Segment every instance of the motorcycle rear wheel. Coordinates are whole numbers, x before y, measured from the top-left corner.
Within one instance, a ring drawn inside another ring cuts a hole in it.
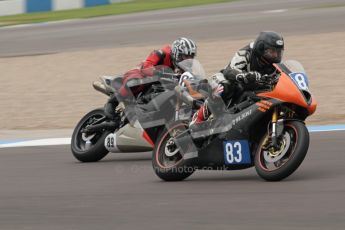
[[[80,131],[84,128],[89,124],[98,119],[105,117],[104,110],[100,108],[101,109],[96,109],[91,111],[84,116],[79,122],[73,132],[71,140],[71,150],[75,158],[81,162],[96,162],[104,158],[108,154],[108,150],[105,147],[104,143],[105,139],[110,132],[108,131],[98,132],[87,135],[84,134]]]
[[[289,176],[300,166],[304,159],[307,153],[309,146],[309,133],[304,123],[300,121],[290,121],[284,124],[284,129],[281,140],[279,140],[279,144],[280,148],[276,150],[265,149],[265,145],[269,144],[269,134],[266,134],[262,139],[260,143],[257,151],[255,155],[255,168],[259,176],[265,180],[270,181],[279,181],[284,179]]]
[[[176,122],[171,124],[169,129],[165,129],[159,136],[156,143],[153,151],[152,162],[153,167],[154,171],[158,177],[165,181],[180,181],[185,179],[194,173],[195,169],[191,166],[189,166],[187,161],[184,159],[177,146],[173,144],[172,138],[182,131],[188,128],[186,124],[182,122]]]

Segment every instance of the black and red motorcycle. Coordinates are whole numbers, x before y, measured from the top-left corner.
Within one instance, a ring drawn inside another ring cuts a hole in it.
[[[198,169],[225,170],[232,170],[243,169],[255,166],[258,175],[268,181],[279,181],[291,175],[300,165],[306,156],[309,145],[309,134],[304,122],[306,118],[315,112],[317,104],[309,89],[308,78],[302,65],[296,61],[287,61],[280,64],[275,64],[276,70],[275,74],[266,78],[262,83],[260,90],[243,92],[241,99],[238,103],[223,106],[222,110],[214,113],[207,121],[197,125],[188,126],[190,120],[179,119],[163,127],[152,127],[145,129],[146,137],[154,146],[152,161],[154,170],[158,177],[166,181],[176,181],[185,179]],[[182,104],[193,106],[192,96],[200,97],[189,87],[191,93],[187,96],[177,89],[175,90],[180,99],[175,102],[177,118]],[[151,132],[156,128],[160,128],[160,132]]]

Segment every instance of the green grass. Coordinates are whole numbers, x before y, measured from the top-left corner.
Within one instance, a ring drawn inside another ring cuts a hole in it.
[[[106,5],[94,7],[70,10],[59,11],[39,13],[22,14],[18,15],[8,16],[4,16],[0,17],[0,26],[33,23],[45,22],[79,18],[87,18],[101,16],[122,14],[146,11],[171,8],[184,7],[207,4],[227,2],[235,1],[237,0],[134,0],[129,2],[115,3],[110,5]]]
[[[317,6],[306,7],[302,9],[317,9],[332,8],[345,7],[345,4],[338,4],[334,3],[336,4],[328,3],[330,4],[321,4]]]

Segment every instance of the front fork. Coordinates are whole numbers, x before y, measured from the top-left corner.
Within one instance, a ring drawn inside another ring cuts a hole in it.
[[[280,111],[279,110],[277,107],[275,107],[272,116],[272,133],[271,137],[272,143],[272,148],[273,146],[276,150],[278,147],[278,139],[281,135],[283,131],[284,128],[283,119],[279,119],[278,121]]]

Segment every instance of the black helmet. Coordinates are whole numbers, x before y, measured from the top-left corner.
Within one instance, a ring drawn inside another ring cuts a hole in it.
[[[259,33],[259,35],[256,40],[255,40],[253,49],[258,58],[263,62],[269,64],[276,63],[280,63],[282,59],[284,48],[284,41],[282,35],[272,31],[264,31]]]
[[[172,48],[171,56],[172,56],[173,63],[176,64],[179,62],[183,61],[185,59],[194,58],[196,55],[197,51],[197,47],[194,41],[188,38],[182,37],[174,41],[171,48]]]

